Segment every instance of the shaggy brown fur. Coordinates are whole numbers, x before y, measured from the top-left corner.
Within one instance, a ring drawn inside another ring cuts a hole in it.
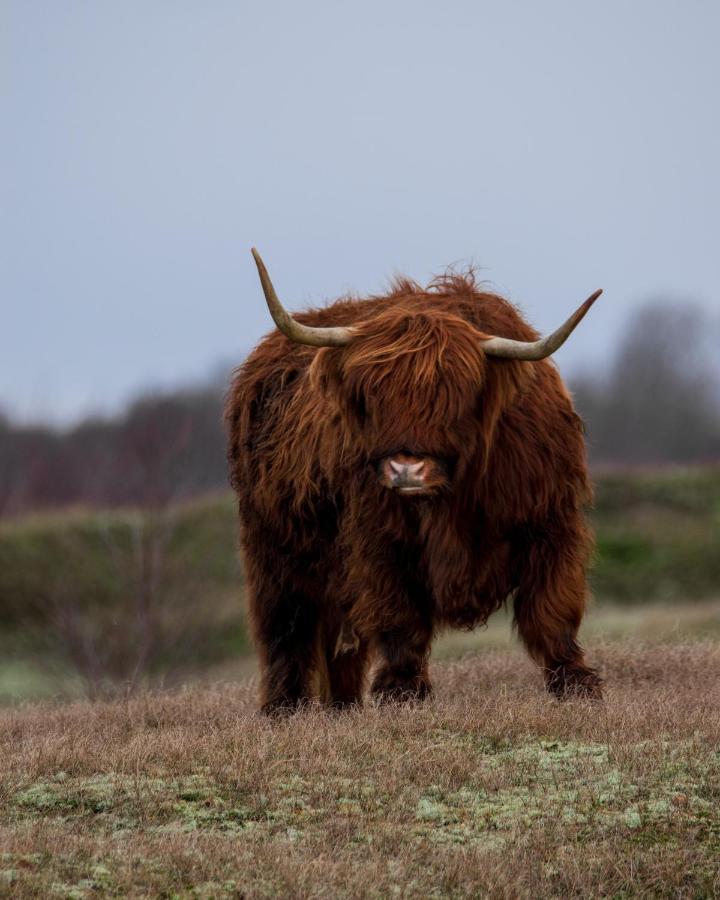
[[[544,669],[548,690],[599,695],[599,677],[586,665],[576,637],[585,606],[587,563],[592,541],[582,511],[591,496],[586,467],[582,425],[554,364],[485,357],[479,339],[492,334],[527,341],[538,337],[508,301],[480,289],[470,273],[439,278],[425,290],[408,281],[397,282],[390,294],[361,301],[348,299],[295,317],[305,325],[353,325],[358,334],[348,347],[318,349],[292,343],[277,330],[265,338],[237,372],[228,395],[226,410],[232,483],[238,493],[251,620],[262,663],[262,701],[265,711],[294,707],[316,694],[337,705],[360,702],[370,661],[376,662],[371,690],[379,698],[422,698],[430,692],[427,664],[433,634],[443,626],[475,627],[513,596],[517,629],[530,654]],[[399,496],[379,482],[378,462],[402,451],[434,462],[432,491],[415,497]]]

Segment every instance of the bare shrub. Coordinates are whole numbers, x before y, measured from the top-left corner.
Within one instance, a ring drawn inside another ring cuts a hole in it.
[[[28,644],[43,648],[47,665],[62,660],[80,676],[90,697],[96,698],[171,677],[214,643],[223,649],[218,633],[228,612],[221,594],[211,609],[204,604],[206,569],[192,547],[192,539],[178,540],[178,502],[188,491],[182,463],[192,436],[193,421],[184,405],[169,403],[160,415],[155,402],[134,408],[125,425],[112,462],[113,478],[104,489],[137,501],[131,510],[72,517],[46,530],[40,541],[27,536],[28,552],[15,558],[16,568],[24,571],[19,590],[9,582],[3,611]],[[232,619],[235,634],[240,613],[239,598]],[[231,553],[232,533],[226,537],[228,557]],[[36,579],[27,571],[37,565]],[[98,478],[108,480],[107,470]]]

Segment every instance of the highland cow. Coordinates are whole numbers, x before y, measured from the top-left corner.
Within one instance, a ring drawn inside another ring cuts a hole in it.
[[[541,339],[507,300],[481,289],[472,273],[444,275],[425,288],[399,279],[388,294],[363,300],[347,299],[292,317],[281,305],[260,256],[253,250],[267,304],[277,326],[259,345],[235,374],[226,405],[232,485],[238,493],[250,619],[261,661],[262,707],[267,712],[296,708],[314,696],[338,706],[362,702],[367,672],[372,671],[371,695],[382,700],[420,700],[429,694],[428,658],[433,637],[442,627],[474,628],[509,600],[514,604],[514,624],[529,653],[543,669],[547,688],[557,696],[600,697],[600,678],[586,663],[576,635],[587,603],[586,567],[593,542],[583,512],[591,497],[582,425],[555,365],[547,359],[568,337],[601,292],[594,293],[558,331]]]

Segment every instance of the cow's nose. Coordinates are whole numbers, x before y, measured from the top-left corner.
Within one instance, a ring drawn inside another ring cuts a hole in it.
[[[424,461],[419,461],[414,463],[406,462],[399,462],[395,460],[390,460],[390,466],[394,474],[394,478],[396,477],[401,480],[412,480],[418,477],[424,468]]]
[[[399,459],[390,458],[386,462],[386,476],[388,485],[399,492],[409,493],[416,492],[423,489],[425,485],[425,464],[423,460]]]

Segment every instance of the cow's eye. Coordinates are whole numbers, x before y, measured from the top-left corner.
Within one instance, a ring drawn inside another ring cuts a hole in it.
[[[366,401],[363,395],[355,396],[353,405],[356,416],[360,424],[364,424],[367,418],[368,413]]]

